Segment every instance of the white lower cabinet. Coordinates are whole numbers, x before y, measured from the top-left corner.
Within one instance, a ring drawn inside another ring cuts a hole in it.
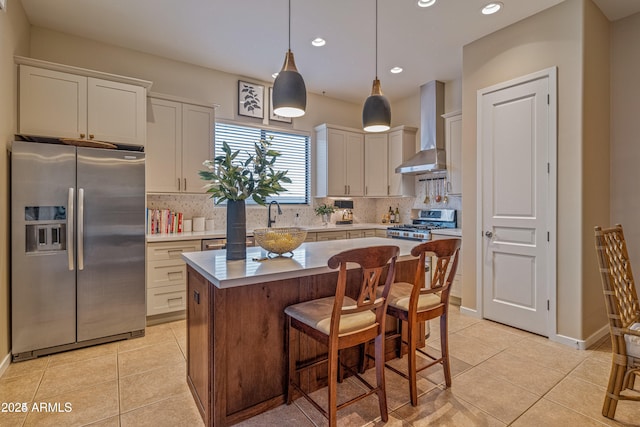
[[[356,230],[333,231],[319,232],[315,233],[316,237],[316,241],[325,241],[338,240],[359,238],[370,237],[376,237],[377,229],[360,229]],[[386,237],[386,230],[384,237]]]
[[[179,311],[186,309],[186,265],[180,256],[184,252],[193,252],[201,250],[201,240],[190,240],[187,241],[148,243],[147,247],[146,286],[147,290],[147,316],[151,316]]]

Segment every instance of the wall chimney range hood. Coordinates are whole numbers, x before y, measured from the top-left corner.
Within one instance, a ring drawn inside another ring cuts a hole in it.
[[[409,159],[395,169],[396,173],[409,174],[415,175],[420,174],[443,172],[446,171],[446,157],[444,143],[444,119],[441,117],[444,112],[444,83],[439,81],[434,80],[425,84],[420,87],[421,121],[420,125],[421,143],[421,150]]]

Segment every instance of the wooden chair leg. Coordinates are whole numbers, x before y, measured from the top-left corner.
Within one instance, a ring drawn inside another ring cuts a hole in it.
[[[359,346],[359,360],[358,373],[360,373],[361,374],[365,372],[367,363],[367,356],[369,349],[369,343],[364,343],[360,345]]]
[[[388,422],[388,410],[386,396],[384,373],[385,360],[384,347],[385,337],[384,332],[375,338],[375,363],[377,386],[378,390],[377,393],[379,402],[379,406],[382,422]]]
[[[444,371],[445,383],[447,387],[451,387],[451,373],[449,360],[448,341],[448,330],[447,313],[445,312],[440,318],[440,329],[441,351],[443,369]]]
[[[418,331],[418,326],[411,321],[407,322],[408,326],[407,334],[409,346],[408,351],[408,376],[410,395],[412,406],[417,406],[417,393],[416,374],[417,370],[416,363],[416,351],[417,343],[416,335]]]
[[[330,348],[328,354],[328,404],[327,411],[329,426],[333,427],[337,426],[337,378],[339,361],[338,356],[338,352],[336,349]]]
[[[404,321],[397,319],[397,332],[399,335],[399,345],[396,346],[396,357],[398,358],[402,358],[403,340],[402,336],[404,335],[402,333]]]
[[[292,340],[293,329],[291,325],[291,318],[287,315],[287,324],[285,341],[287,349],[287,368],[288,372],[287,379],[287,383],[286,404],[290,405],[293,399],[293,390],[292,383],[295,379],[296,369],[295,370],[296,362],[294,355],[294,346]]]
[[[603,406],[602,415],[613,420],[617,408],[618,398],[623,387],[623,380],[626,367],[618,364],[614,361],[612,364],[611,372]]]

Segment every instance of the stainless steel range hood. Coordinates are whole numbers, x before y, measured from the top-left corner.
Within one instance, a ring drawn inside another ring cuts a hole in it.
[[[415,175],[436,172],[444,172],[446,169],[446,157],[444,143],[444,119],[441,117],[444,112],[444,83],[439,81],[434,80],[425,84],[420,87],[421,121],[420,131],[421,135],[421,150],[405,162],[395,169],[396,173],[411,174]]]

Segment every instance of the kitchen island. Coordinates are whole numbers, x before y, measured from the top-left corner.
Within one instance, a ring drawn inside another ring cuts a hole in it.
[[[187,382],[206,425],[224,426],[234,424],[284,403],[286,386],[285,319],[284,308],[299,302],[334,295],[338,271],[327,268],[327,262],[330,257],[344,250],[381,245],[395,245],[400,247],[400,256],[397,263],[396,280],[412,280],[418,260],[409,254],[415,242],[372,237],[349,240],[305,243],[295,250],[292,258],[279,258],[263,260],[267,252],[258,247],[247,249],[247,260],[226,261],[226,250],[186,253],[182,255],[187,264]],[[326,348],[304,336],[296,337],[294,342],[300,359],[310,359],[326,352]],[[326,367],[322,365],[304,374],[301,384],[309,391],[326,386]],[[354,265],[348,275],[348,295],[354,298],[360,285],[359,271]],[[358,348],[343,352],[343,361],[355,367],[359,358]],[[387,330],[394,330],[396,326],[394,321],[387,317]],[[387,358],[393,358],[397,351],[388,345]]]

